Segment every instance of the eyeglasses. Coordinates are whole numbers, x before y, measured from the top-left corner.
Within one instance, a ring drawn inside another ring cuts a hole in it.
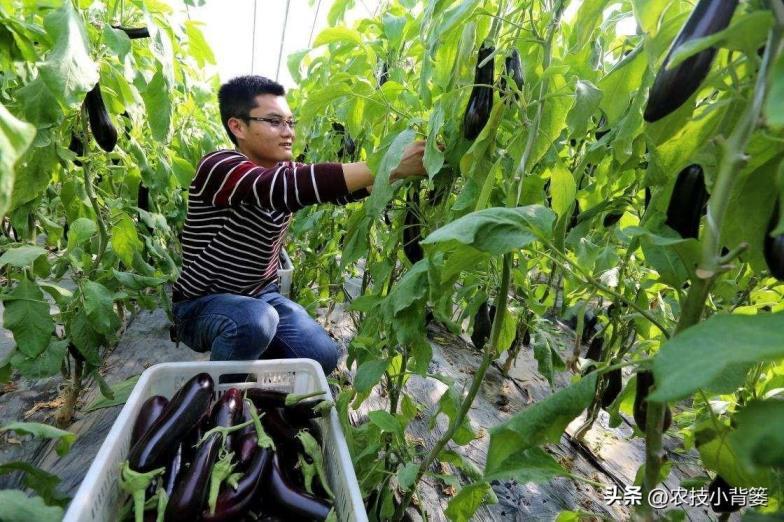
[[[264,122],[268,123],[272,128],[277,129],[281,129],[285,123],[290,129],[294,130],[297,123],[297,121],[293,119],[285,120],[278,118],[271,118],[261,117],[247,116],[243,119]]]

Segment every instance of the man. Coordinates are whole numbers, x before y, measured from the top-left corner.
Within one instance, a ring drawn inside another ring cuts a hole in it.
[[[278,260],[293,213],[306,206],[321,203],[343,204],[366,197],[373,182],[373,175],[364,162],[305,165],[292,162],[292,147],[295,137],[295,125],[282,85],[260,76],[244,76],[233,79],[221,87],[218,95],[222,123],[236,149],[214,151],[201,159],[189,189],[188,211],[182,236],[183,268],[173,288],[173,310],[178,339],[196,351],[211,350],[211,360],[253,360],[263,358],[307,357],[316,360],[328,375],[336,366],[338,357],[337,345],[322,327],[310,317],[304,308],[280,294],[277,284]],[[392,171],[391,180],[426,174],[423,164],[424,142],[416,142],[405,149],[401,163]]]

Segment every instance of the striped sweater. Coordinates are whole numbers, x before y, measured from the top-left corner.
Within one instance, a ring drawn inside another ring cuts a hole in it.
[[[259,167],[241,153],[233,150],[218,150],[203,157],[190,184],[186,220],[181,239],[183,254],[182,270],[173,288],[173,301],[177,302],[215,293],[229,293],[253,296],[276,279],[280,253],[294,212],[306,206],[321,203],[343,204],[361,199],[370,193],[364,189],[349,194],[340,163],[328,163],[309,165],[284,161],[271,168]]]

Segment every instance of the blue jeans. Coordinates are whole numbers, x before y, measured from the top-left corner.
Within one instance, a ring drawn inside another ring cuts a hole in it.
[[[210,360],[246,360],[284,358],[310,358],[321,364],[326,375],[330,374],[338,363],[338,346],[321,325],[311,318],[303,307],[280,294],[277,284],[270,284],[258,295],[253,297],[226,293],[209,295],[173,304],[173,310],[179,338],[186,345],[198,352],[211,351]]]

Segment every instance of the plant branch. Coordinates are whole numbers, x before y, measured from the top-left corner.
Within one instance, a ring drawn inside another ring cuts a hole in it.
[[[492,362],[497,356],[497,347],[504,318],[508,299],[508,294],[511,278],[512,253],[506,253],[503,258],[502,276],[501,283],[495,304],[498,311],[494,318],[490,336],[490,341],[485,345],[482,360],[474,375],[468,392],[456,417],[452,419],[449,426],[420,464],[413,484],[407,492],[395,512],[393,519],[397,521],[402,520],[406,510],[412,499],[417,485],[422,478],[424,474],[440,453],[443,448],[452,438],[457,430],[462,424],[480,388],[487,370]]]
[[[90,168],[91,165],[88,159],[90,146],[90,137],[86,109],[83,105],[81,113],[82,125],[82,140],[84,144],[85,152],[85,156],[82,167],[86,193],[93,209],[96,215],[96,219],[99,230],[99,247],[98,252],[88,275],[89,278],[93,275],[99,266],[108,244],[108,233],[97,199],[93,186]]]
[[[701,239],[702,255],[696,278],[689,289],[675,333],[680,333],[700,321],[713,282],[724,269],[722,265],[720,234],[738,172],[746,160],[745,151],[751,136],[757,126],[765,98],[770,86],[771,63],[782,43],[784,25],[777,23],[770,31],[756,81],[752,99],[727,139],[720,141],[721,158],[719,162],[719,169],[708,206],[707,223]],[[662,434],[666,403],[652,403],[648,405],[646,425],[646,458],[642,494],[643,501],[640,511],[646,520],[654,520],[653,510],[647,501],[648,493],[654,489],[659,480],[662,463]],[[727,257],[739,254],[742,245],[733,250]]]

